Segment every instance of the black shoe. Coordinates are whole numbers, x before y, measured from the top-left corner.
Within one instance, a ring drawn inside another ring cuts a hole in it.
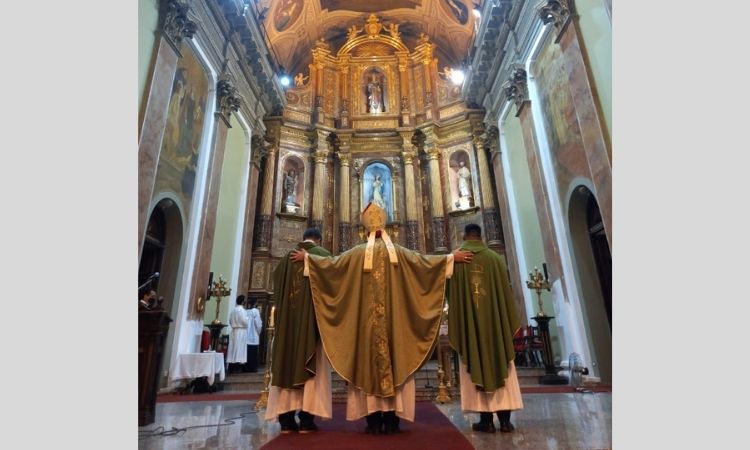
[[[500,422],[500,432],[510,432],[514,431],[515,427],[513,425],[510,421],[511,411],[509,410],[500,410],[502,411],[497,411],[497,415]]]
[[[388,435],[391,434],[396,434],[401,432],[399,425],[400,421],[399,417],[396,415],[395,411],[388,411],[383,413],[384,430],[384,434]]]
[[[476,431],[488,433],[495,433],[496,431],[495,427],[492,413],[486,412],[480,412],[480,422],[472,424],[472,430]]]
[[[365,429],[365,433],[370,434],[382,434],[383,424],[382,411],[377,411],[366,416],[367,425]]]
[[[289,411],[278,416],[278,419],[281,426],[281,433],[284,434],[294,433],[299,431],[299,427],[294,417],[296,411]]]
[[[305,411],[300,411],[298,414],[299,420],[300,418],[299,431],[301,433],[308,433],[313,432],[318,430],[317,426],[314,422],[314,415],[310,414]]]

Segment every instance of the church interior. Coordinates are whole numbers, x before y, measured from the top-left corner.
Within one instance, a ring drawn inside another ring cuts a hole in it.
[[[457,401],[455,354],[439,341],[433,356],[418,373],[416,398],[437,411],[456,432],[435,448],[612,448],[612,69],[612,0],[138,0],[138,284],[155,289],[159,304],[139,313],[139,448],[386,448],[387,435],[375,440],[358,429],[339,447],[324,435],[335,426],[323,422],[315,438],[300,435],[287,447],[278,445],[279,425],[256,415],[267,395],[269,346],[273,338],[274,288],[272,274],[279,260],[296,246],[308,226],[322,230],[322,246],[337,256],[367,239],[359,214],[371,202],[387,211],[387,229],[394,243],[424,254],[448,254],[460,245],[466,224],[480,224],[485,243],[506,260],[514,301],[523,326],[515,352],[526,407],[515,414],[513,433],[491,435],[471,431],[475,414],[463,414]],[[230,313],[240,293],[256,303],[262,319],[258,373],[231,374],[224,362]],[[180,376],[187,357],[210,348],[209,393],[184,394],[192,377]],[[395,448],[419,446],[402,432]]]

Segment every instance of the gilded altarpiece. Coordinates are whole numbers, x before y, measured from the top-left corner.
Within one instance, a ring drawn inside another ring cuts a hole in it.
[[[268,120],[278,124],[278,149],[272,163],[274,183],[265,183],[261,198],[272,198],[271,238],[267,250],[256,252],[250,284],[253,291],[271,293],[270,274],[280,258],[295,246],[308,226],[321,226],[324,246],[336,254],[364,241],[365,235],[360,223],[360,213],[369,201],[382,202],[388,212],[388,230],[394,242],[421,252],[451,251],[461,241],[464,224],[473,222],[484,225],[479,165],[474,147],[471,122],[481,111],[468,109],[459,97],[459,91],[438,68],[438,62],[433,56],[435,46],[426,35],[421,36],[416,46],[409,50],[401,39],[397,24],[380,22],[373,14],[362,25],[349,27],[347,40],[338,50],[321,40],[316,43],[308,73],[298,73],[286,93],[287,104],[280,116]]]

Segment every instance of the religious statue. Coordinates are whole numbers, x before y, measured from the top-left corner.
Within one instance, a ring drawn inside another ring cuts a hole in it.
[[[368,111],[370,113],[377,113],[384,112],[382,90],[382,85],[376,75],[372,75],[366,87]]]
[[[351,40],[355,38],[362,30],[362,29],[357,27],[356,25],[353,25],[348,28],[347,40]]]
[[[375,204],[384,209],[388,209],[386,207],[384,196],[384,184],[381,178],[381,175],[377,174],[379,175],[375,175],[375,178],[372,184],[372,197],[371,201]]]
[[[296,197],[297,175],[295,169],[291,169],[284,175],[284,188],[285,208],[286,212],[296,213],[299,207],[296,202]]]
[[[399,25],[393,23],[389,25],[388,30],[391,35],[394,39],[400,39]]]
[[[459,161],[459,169],[457,170],[458,188],[459,199],[456,203],[456,208],[465,209],[470,207],[470,200],[472,196],[471,191],[471,184],[470,180],[471,174],[470,170],[466,167],[464,161]]]
[[[310,76],[305,76],[300,71],[294,78],[296,88],[297,87],[303,87],[305,82],[309,77]]]

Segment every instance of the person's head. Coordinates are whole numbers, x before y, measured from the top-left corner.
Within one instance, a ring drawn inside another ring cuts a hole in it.
[[[139,290],[139,299],[148,301],[156,297],[156,293],[155,290],[150,287],[144,287]]]
[[[236,300],[236,304],[239,305],[244,305],[245,300],[245,296],[243,295],[239,295]]]
[[[294,169],[290,169],[289,171],[289,175],[292,176],[294,176],[296,173]]]
[[[464,240],[481,240],[481,228],[479,225],[472,223],[465,225],[464,234]]]
[[[303,240],[311,240],[317,244],[319,244],[322,240],[322,235],[319,229],[314,227],[311,227],[306,229],[303,235]]]
[[[459,167],[463,167],[465,164],[463,161],[459,161]]]
[[[248,298],[248,304],[249,308],[254,308],[256,307],[257,299],[253,297],[249,297],[251,298]]]

